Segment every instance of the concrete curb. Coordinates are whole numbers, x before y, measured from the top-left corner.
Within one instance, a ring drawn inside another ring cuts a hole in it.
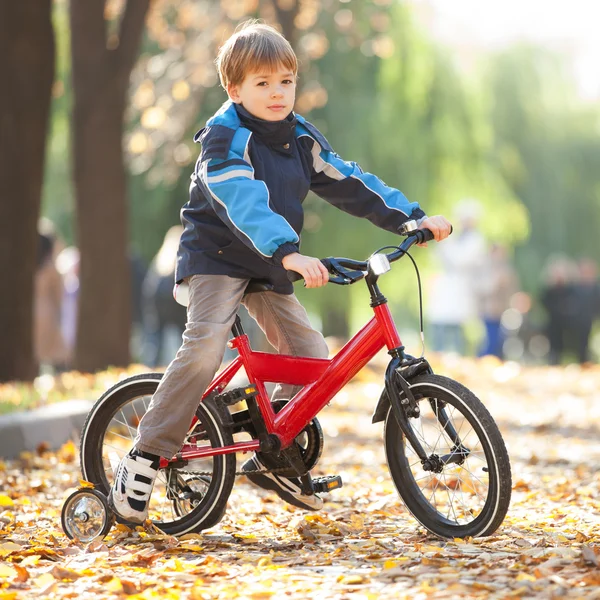
[[[66,442],[78,438],[88,413],[95,402],[90,400],[70,400],[53,404],[29,411],[0,416],[0,458],[16,458],[24,451],[34,451],[42,444],[47,444],[51,450],[57,449]]]

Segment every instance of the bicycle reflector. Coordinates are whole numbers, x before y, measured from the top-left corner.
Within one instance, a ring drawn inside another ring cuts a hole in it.
[[[378,276],[382,275],[387,272],[391,269],[390,263],[387,256],[381,253],[378,253],[371,256],[368,261],[369,269],[374,275]]]

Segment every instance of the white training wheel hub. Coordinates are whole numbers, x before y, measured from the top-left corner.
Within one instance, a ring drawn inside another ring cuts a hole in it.
[[[115,519],[113,514],[109,507],[107,499],[102,493],[93,488],[80,488],[69,496],[63,506],[61,517],[63,531],[69,538],[82,543],[89,543],[97,538],[106,536],[113,524]]]

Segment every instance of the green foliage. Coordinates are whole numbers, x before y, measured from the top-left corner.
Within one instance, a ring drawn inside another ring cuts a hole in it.
[[[600,225],[600,187],[598,173],[600,112],[597,106],[584,105],[577,99],[568,73],[558,58],[535,47],[518,46],[482,61],[471,78],[455,68],[450,50],[438,46],[414,24],[410,8],[402,3],[328,3],[311,29],[300,34],[315,33],[329,41],[328,53],[303,65],[301,76],[304,87],[317,82],[327,91],[328,102],[305,115],[320,128],[343,158],[355,161],[421,204],[429,214],[445,214],[452,219],[455,205],[463,198],[477,198],[483,207],[481,226],[488,239],[516,246],[516,259],[525,289],[535,291],[546,258],[556,251],[600,259],[595,235]],[[71,100],[68,6],[59,1],[53,10],[59,55],[44,190],[43,212],[55,222],[68,243],[73,242],[73,194],[71,176],[69,117]],[[160,246],[165,231],[179,219],[179,210],[187,199],[191,163],[180,168],[179,176],[170,179],[153,176],[151,171],[131,172],[130,183],[132,247],[149,262]],[[381,231],[366,221],[349,216],[311,195],[306,201],[303,252],[316,256],[338,255],[364,258],[379,247],[399,241],[397,237]],[[297,290],[311,313],[320,316],[327,333],[347,333],[347,319],[352,331],[370,313],[362,286],[342,289],[330,286],[320,291]],[[384,288],[400,317],[416,318],[417,300],[411,264],[400,264]],[[192,126],[180,136],[185,143],[226,98],[220,87],[205,88]],[[148,36],[143,49],[146,58],[165,52],[165,45]],[[427,251],[415,250],[425,275],[429,268]],[[131,131],[139,125],[139,114],[130,124]]]
[[[518,46],[491,58],[485,70],[488,75],[485,84],[491,98],[489,116],[494,136],[494,151],[491,156],[491,162],[531,214],[531,235],[515,254],[526,289],[534,292],[541,282],[539,276],[549,256],[560,253],[576,258],[588,256],[600,262],[600,251],[595,240],[600,222],[600,178],[598,174],[600,110],[597,105],[586,106],[576,99],[567,73],[558,57],[539,48]]]

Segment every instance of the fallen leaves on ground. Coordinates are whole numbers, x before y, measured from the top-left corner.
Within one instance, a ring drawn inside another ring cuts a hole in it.
[[[315,515],[291,508],[274,495],[252,487],[243,477],[237,480],[223,522],[207,532],[174,538],[154,529],[117,527],[105,538],[84,546],[68,541],[59,526],[63,499],[80,484],[77,451],[71,442],[55,453],[24,454],[19,460],[0,462],[0,600],[38,598],[224,599],[229,598],[351,598],[356,600],[388,598],[600,598],[600,368],[524,368],[515,364],[438,357],[434,369],[464,383],[483,400],[500,425],[511,457],[513,473],[513,501],[505,523],[491,537],[445,540],[429,535],[402,506],[388,473],[381,441],[382,424],[370,425],[370,417],[381,389],[381,369],[368,369],[336,397],[319,418],[325,432],[325,451],[316,470],[319,474],[341,474],[345,486],[327,495],[324,509]]]

